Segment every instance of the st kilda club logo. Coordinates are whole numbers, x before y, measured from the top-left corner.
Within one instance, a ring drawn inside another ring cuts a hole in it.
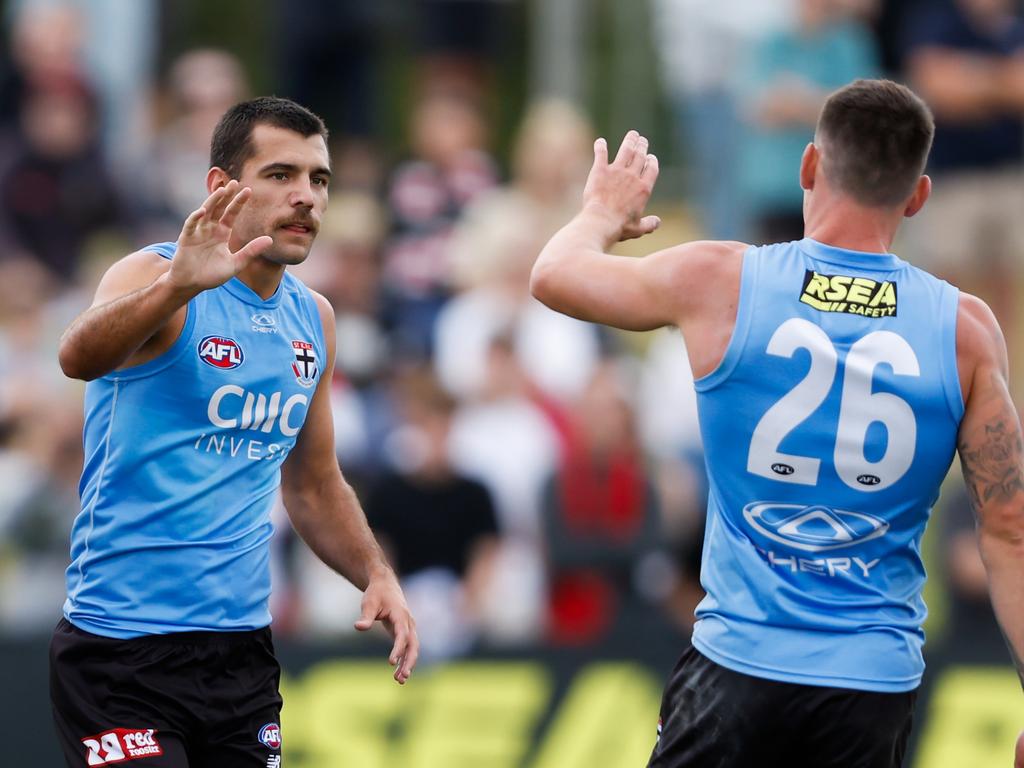
[[[315,350],[312,344],[304,341],[298,341],[292,340],[294,359],[292,366],[292,370],[299,384],[308,388],[314,386],[317,373],[317,364]]]
[[[198,355],[203,362],[213,367],[224,370],[234,369],[241,365],[244,359],[244,355],[239,344],[232,339],[214,335],[204,337],[200,342],[197,349]]]

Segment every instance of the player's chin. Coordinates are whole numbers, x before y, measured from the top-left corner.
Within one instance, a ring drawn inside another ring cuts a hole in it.
[[[308,244],[285,243],[280,243],[275,237],[275,243],[264,255],[265,258],[275,263],[287,266],[302,264],[308,257],[312,243],[311,239]]]

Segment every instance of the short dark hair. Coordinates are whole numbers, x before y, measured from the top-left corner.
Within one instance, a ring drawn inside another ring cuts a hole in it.
[[[214,131],[211,143],[210,166],[222,168],[233,178],[238,178],[246,161],[253,156],[255,150],[251,140],[253,128],[260,123],[293,131],[305,137],[319,134],[327,141],[328,131],[322,119],[306,108],[288,99],[270,96],[257,98],[234,105],[221,118]]]
[[[912,193],[925,167],[935,131],[932,113],[922,99],[905,86],[889,80],[872,80],[860,79],[842,88],[830,95],[820,113],[815,137],[823,146],[823,171],[828,179],[856,201],[872,207],[890,207],[904,202]]]

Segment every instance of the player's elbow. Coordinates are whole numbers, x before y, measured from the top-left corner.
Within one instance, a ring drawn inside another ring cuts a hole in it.
[[[553,306],[557,301],[558,268],[551,261],[540,258],[533,266],[530,277],[530,292],[533,297],[548,306]]]
[[[987,510],[983,513],[978,531],[979,539],[979,546],[983,559],[988,560],[989,556],[1004,552],[1012,552],[1024,559],[1024,509],[1008,507],[1004,509]]]
[[[85,381],[91,381],[100,375],[90,367],[87,360],[74,345],[65,340],[61,340],[58,352],[58,361],[64,375],[70,378]]]

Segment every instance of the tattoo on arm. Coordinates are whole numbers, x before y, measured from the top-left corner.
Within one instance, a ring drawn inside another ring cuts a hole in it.
[[[958,447],[961,458],[964,480],[974,509],[978,517],[982,516],[985,505],[990,502],[1006,503],[1024,492],[1024,475],[1021,470],[1024,449],[1019,430],[1015,423],[1007,423],[1007,419],[1001,418],[984,425],[984,436],[979,440],[972,440],[962,437]]]

